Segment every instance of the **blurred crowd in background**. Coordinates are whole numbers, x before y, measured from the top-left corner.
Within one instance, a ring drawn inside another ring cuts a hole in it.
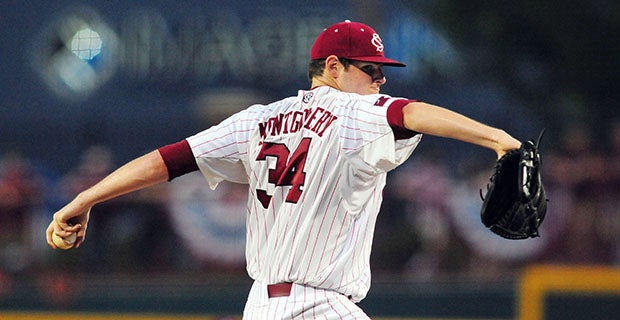
[[[414,281],[463,280],[497,281],[513,279],[526,265],[538,263],[620,265],[620,121],[611,127],[606,141],[595,141],[590,128],[578,123],[565,125],[558,141],[542,140],[543,176],[549,200],[548,212],[539,238],[517,241],[501,239],[483,227],[480,221],[481,190],[485,192],[494,161],[490,159],[484,163],[463,163],[461,173],[449,169],[447,157],[439,151],[441,143],[431,139],[423,141],[411,159],[401,167],[390,173],[376,230],[372,261],[375,276]],[[0,279],[52,271],[105,274],[215,272],[244,275],[244,233],[246,186],[223,183],[213,192],[197,173],[98,205],[93,210],[86,241],[80,249],[67,251],[53,250],[46,245],[44,233],[52,214],[78,193],[99,180],[120,165],[109,148],[100,144],[85,151],[78,166],[61,176],[18,153],[5,153],[0,159]]]
[[[425,136],[409,161],[389,174],[383,204],[377,223],[371,260],[373,278],[394,281],[512,281],[528,265],[545,263],[620,266],[620,122],[618,111],[620,3],[612,1],[565,2],[557,0],[519,2],[457,1],[295,1],[250,7],[243,1],[227,1],[211,7],[203,1],[141,1],[117,2],[90,0],[84,9],[73,1],[7,2],[0,10],[0,35],[8,50],[0,50],[0,102],[0,295],[10,295],[11,279],[36,279],[47,274],[122,275],[226,275],[246,277],[244,251],[247,186],[224,182],[212,191],[198,172],[93,207],[85,244],[76,250],[52,250],[45,241],[45,231],[55,211],[131,157],[139,156],[140,150],[202,130],[241,106],[275,100],[306,86],[307,52],[318,28],[346,18],[376,25],[393,56],[408,63],[408,69],[390,71],[390,91],[449,107],[476,119],[507,130],[520,139],[544,126],[548,129],[542,141],[543,176],[550,204],[538,238],[519,241],[504,240],[487,230],[480,221],[480,207],[495,161],[493,152]],[[235,91],[218,95],[213,93],[252,86],[250,98]],[[90,40],[91,47],[79,48],[80,40]]]

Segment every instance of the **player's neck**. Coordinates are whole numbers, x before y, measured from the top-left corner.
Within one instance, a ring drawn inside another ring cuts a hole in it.
[[[329,78],[324,76],[317,76],[312,79],[311,84],[311,88],[314,88],[322,86],[327,86],[342,91],[342,90],[338,84],[333,78]]]

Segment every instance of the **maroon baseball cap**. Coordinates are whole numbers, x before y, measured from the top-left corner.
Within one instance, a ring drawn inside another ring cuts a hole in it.
[[[390,66],[406,67],[404,63],[384,57],[384,47],[381,39],[374,29],[362,23],[346,20],[343,22],[337,23],[325,29],[317,38],[311,50],[310,56],[312,60],[320,59],[324,59],[331,55],[336,55],[337,57],[360,61],[378,63]]]

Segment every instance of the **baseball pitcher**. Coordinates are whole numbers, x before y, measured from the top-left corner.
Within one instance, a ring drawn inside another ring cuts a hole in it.
[[[94,205],[126,193],[170,180],[186,173],[199,170],[213,189],[224,180],[248,185],[246,253],[247,272],[254,281],[243,314],[245,319],[370,319],[356,304],[366,296],[371,285],[370,256],[375,224],[380,207],[387,173],[407,160],[425,134],[456,139],[494,150],[499,158],[510,150],[519,149],[522,143],[500,129],[491,127],[444,108],[406,98],[392,97],[379,92],[386,82],[383,66],[405,67],[403,63],[387,58],[380,36],[368,25],[347,20],[330,26],[319,34],[310,52],[309,77],[312,85],[296,95],[265,105],[252,105],[214,126],[178,142],[159,148],[124,165],[95,185],[83,192],[55,214],[46,232],[48,244],[57,249],[52,239],[53,234],[66,238],[77,233],[76,247],[85,239],[91,209]]]

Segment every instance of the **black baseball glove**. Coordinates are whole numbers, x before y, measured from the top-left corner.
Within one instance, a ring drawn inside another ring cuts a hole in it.
[[[541,159],[539,151],[539,145],[544,129],[536,142],[530,140],[522,144],[520,148],[508,152],[497,160],[490,182],[487,186],[487,192],[485,196],[480,192],[483,203],[481,209],[481,222],[492,231],[502,237],[509,239],[520,239],[533,238],[539,236],[538,229],[545,217],[547,206],[547,200],[541,176]]]

